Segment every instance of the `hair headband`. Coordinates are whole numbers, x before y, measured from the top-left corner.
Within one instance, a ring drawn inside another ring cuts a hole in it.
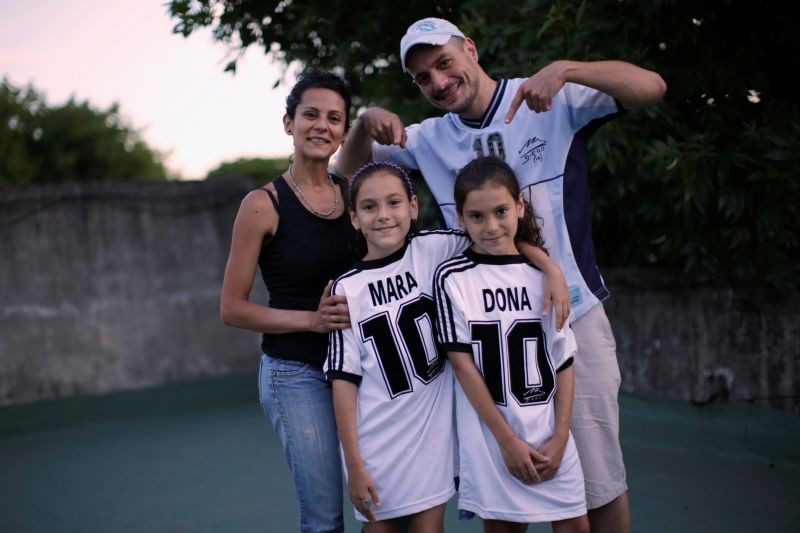
[[[382,169],[390,168],[398,172],[400,176],[405,182],[411,196],[415,195],[415,189],[412,181],[409,175],[404,168],[390,161],[378,161],[368,163],[357,169],[353,175],[352,181],[354,182],[365,174]]]

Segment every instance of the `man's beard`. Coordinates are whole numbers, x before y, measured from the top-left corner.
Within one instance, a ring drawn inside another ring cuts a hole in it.
[[[466,85],[466,81],[463,84],[469,91],[464,101],[456,107],[449,108],[444,105],[438,103],[436,99],[433,99],[431,103],[438,108],[455,114],[460,115],[468,111],[477,97],[479,81],[478,77],[476,75],[471,85]]]

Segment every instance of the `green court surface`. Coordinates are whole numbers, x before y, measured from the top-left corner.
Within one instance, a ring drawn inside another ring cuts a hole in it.
[[[288,471],[277,440],[256,402],[256,375],[244,375],[90,398],[77,398],[0,409],[0,532],[289,532],[296,531],[297,512]],[[696,407],[689,404],[621,397],[622,441],[627,463],[635,532],[800,532],[800,417],[791,413],[743,404]],[[448,504],[447,531],[482,532],[480,521],[458,522],[455,499]],[[348,531],[360,531],[348,506],[345,513]],[[529,531],[550,531],[548,525],[535,525]]]

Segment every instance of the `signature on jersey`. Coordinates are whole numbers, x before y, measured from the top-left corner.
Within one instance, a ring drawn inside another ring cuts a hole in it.
[[[523,165],[532,160],[534,163],[538,163],[542,162],[545,148],[547,141],[534,136],[526,141],[518,152]]]

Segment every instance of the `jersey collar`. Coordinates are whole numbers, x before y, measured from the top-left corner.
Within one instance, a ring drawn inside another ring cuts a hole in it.
[[[526,263],[530,266],[538,270],[538,268],[527,260],[523,255],[494,255],[478,253],[470,248],[464,251],[464,256],[476,263],[495,265],[524,264]]]
[[[468,120],[458,116],[458,118],[465,126],[476,129],[481,129],[487,127],[492,121],[498,109],[503,98],[508,80],[505,79],[491,78],[498,82],[491,100],[483,116],[480,120]]]
[[[367,260],[363,260],[356,261],[353,267],[360,270],[378,269],[393,263],[397,261],[403,257],[410,242],[410,235],[402,247],[391,254],[379,259]]]

